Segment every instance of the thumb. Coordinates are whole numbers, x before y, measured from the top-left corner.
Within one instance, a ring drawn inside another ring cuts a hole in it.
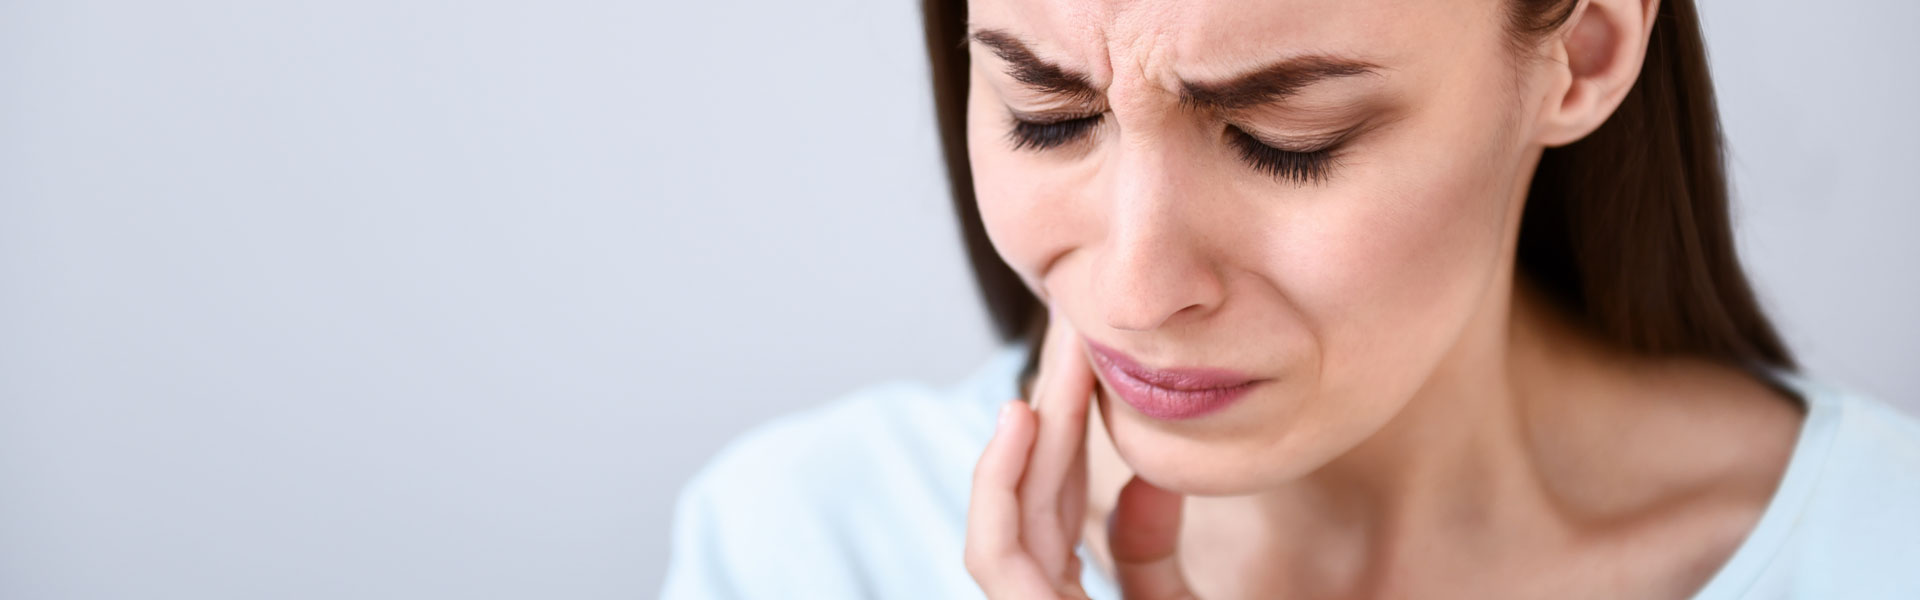
[[[1108,520],[1108,542],[1122,596],[1129,600],[1168,600],[1194,597],[1179,567],[1176,552],[1183,500],[1181,495],[1158,488],[1135,475],[1122,489],[1116,505]]]

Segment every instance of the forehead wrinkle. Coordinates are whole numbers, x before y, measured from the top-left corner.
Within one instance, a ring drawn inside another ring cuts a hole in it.
[[[1108,21],[1108,11],[1104,2],[1068,2],[1063,10],[1067,13],[1065,22],[1082,24],[1073,31],[1072,39],[1084,43],[1089,47],[1105,49],[1109,48],[1109,39],[1106,28],[1099,25]],[[1091,70],[1095,82],[1103,88],[1111,84],[1114,70],[1110,51],[1103,51],[1091,56],[1081,56]]]
[[[1130,3],[1107,14],[1101,34],[1106,40],[1106,57],[1113,76],[1108,83],[1109,102],[1124,103],[1139,101],[1152,103],[1151,98],[1158,97],[1166,101],[1177,101],[1181,89],[1177,68],[1180,47],[1177,41],[1181,29],[1179,15],[1171,6],[1163,6],[1148,2]],[[1120,76],[1123,69],[1127,76]]]
[[[1246,6],[1183,3],[1175,0],[1062,0],[1033,2],[1013,0],[973,0],[1000,25],[1011,25],[1041,56],[1056,56],[1062,66],[1085,75],[1088,84],[1109,102],[1131,103],[1161,96],[1176,104],[1185,94],[1188,81],[1217,81],[1264,66],[1289,55],[1326,53],[1335,56],[1380,60],[1374,52],[1357,52],[1341,40],[1278,33],[1304,26],[1299,18],[1327,19],[1349,27],[1388,7],[1362,1],[1352,10],[1338,10],[1313,3],[1282,2],[1251,14],[1236,12]],[[1278,28],[1272,36],[1253,35],[1269,28]]]

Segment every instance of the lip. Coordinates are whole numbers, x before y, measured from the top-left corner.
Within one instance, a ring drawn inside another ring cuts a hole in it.
[[[1153,369],[1112,348],[1087,339],[1095,368],[1100,371],[1111,388],[1126,402],[1142,413],[1154,418],[1172,420],[1195,418],[1225,408],[1262,381],[1231,370],[1212,368],[1187,368]]]

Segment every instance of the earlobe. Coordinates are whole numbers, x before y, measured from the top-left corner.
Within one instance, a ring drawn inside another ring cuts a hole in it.
[[[1638,78],[1659,0],[1582,0],[1568,23],[1552,42],[1554,58],[1563,59],[1553,65],[1560,83],[1542,108],[1542,121],[1537,142],[1549,147],[1563,146],[1582,139],[1603,124],[1619,106]]]

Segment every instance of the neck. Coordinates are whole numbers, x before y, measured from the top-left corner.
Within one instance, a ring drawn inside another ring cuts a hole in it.
[[[1556,349],[1563,344],[1538,299],[1497,293],[1466,328],[1467,334],[1403,408],[1377,433],[1298,482],[1304,487],[1364,514],[1368,522],[1391,523],[1419,517],[1407,512],[1419,510],[1445,511],[1486,502],[1491,494],[1517,492],[1533,487],[1527,414],[1535,381],[1552,378],[1551,372],[1564,370]]]
[[[1349,451],[1285,488],[1235,499],[1241,506],[1228,510],[1294,537],[1291,548],[1315,548],[1313,557],[1295,563],[1307,568],[1293,576],[1323,578],[1328,586],[1389,585],[1399,565],[1445,563],[1444,554],[1463,559],[1476,547],[1498,547],[1493,542],[1567,530],[1575,525],[1575,503],[1544,475],[1556,464],[1552,450],[1556,427],[1568,423],[1567,406],[1588,400],[1568,397],[1569,382],[1581,381],[1583,389],[1595,390],[1607,351],[1575,330],[1548,301],[1523,284],[1496,286],[1456,347],[1397,415],[1378,432]]]

